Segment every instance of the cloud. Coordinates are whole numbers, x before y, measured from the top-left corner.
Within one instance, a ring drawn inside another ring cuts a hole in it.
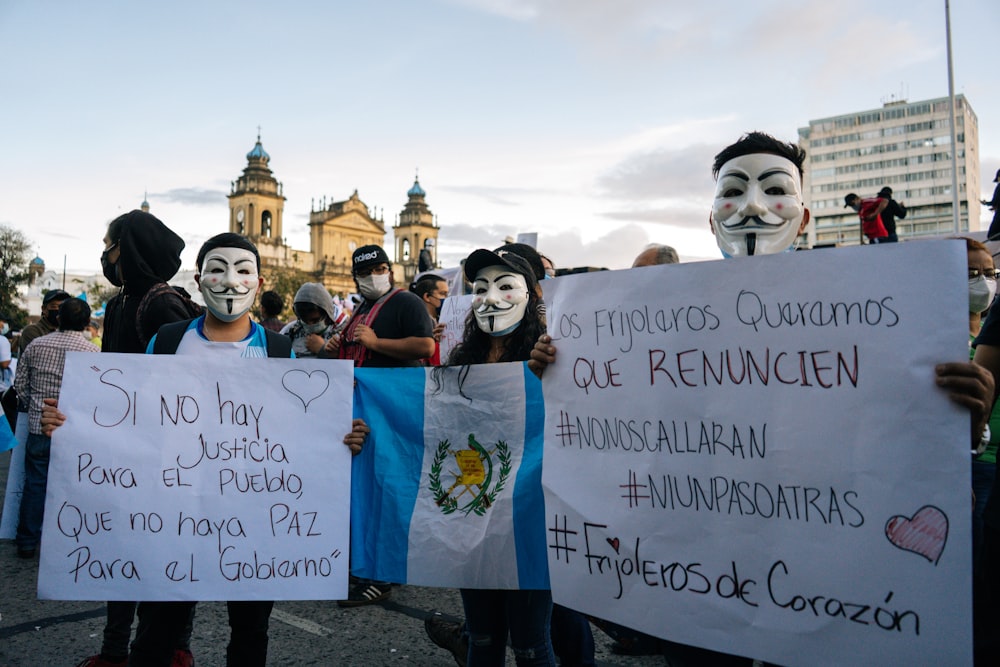
[[[147,197],[166,203],[200,206],[225,204],[227,191],[193,187],[188,188],[174,188],[161,193],[150,193]]]
[[[540,193],[543,191],[525,188],[505,188],[490,186],[479,186],[475,185],[465,186],[444,186],[438,186],[439,190],[457,193],[483,199],[494,204],[504,206],[519,206],[523,202],[519,201],[526,196]]]
[[[684,200],[690,197],[702,200],[714,190],[714,183],[711,174],[711,164],[720,147],[698,144],[677,150],[663,149],[631,155],[597,178],[597,186],[608,197],[625,200],[662,200],[669,197]]]

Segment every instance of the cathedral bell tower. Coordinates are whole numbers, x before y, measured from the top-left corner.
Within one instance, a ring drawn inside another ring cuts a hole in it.
[[[284,245],[282,231],[283,210],[285,199],[282,184],[275,179],[269,165],[270,155],[262,148],[259,131],[256,144],[246,156],[248,163],[241,176],[231,184],[231,191],[228,196],[230,212],[229,231],[244,235],[258,247],[263,263],[267,264],[282,259]]]
[[[426,193],[419,184],[419,179],[415,178],[414,184],[407,193],[408,201],[398,217],[398,222],[393,228],[395,244],[395,265],[403,269],[402,273],[395,271],[397,279],[403,278],[403,287],[410,285],[417,273],[437,268],[437,242],[439,230],[432,213],[425,202]]]

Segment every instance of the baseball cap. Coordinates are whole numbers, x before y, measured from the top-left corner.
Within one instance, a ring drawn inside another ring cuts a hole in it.
[[[352,253],[352,273],[368,267],[384,263],[392,265],[385,251],[381,246],[375,245],[366,245],[358,248]]]
[[[858,195],[854,193],[850,193],[846,195],[844,199],[845,203],[845,208],[849,207],[852,205],[850,203],[853,199],[858,198]]]
[[[43,307],[53,301],[64,301],[72,297],[65,291],[60,289],[51,290],[44,295],[42,302]]]
[[[492,251],[484,249],[480,249],[473,251],[466,260],[464,266],[465,275],[470,282],[474,282],[479,271],[490,266],[505,266],[517,273],[524,276],[529,287],[533,287],[537,282],[534,271],[528,261],[514,252],[507,250]]]

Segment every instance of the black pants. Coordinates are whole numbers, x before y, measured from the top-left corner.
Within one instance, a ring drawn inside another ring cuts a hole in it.
[[[195,602],[140,602],[138,609],[139,623],[129,660],[130,667],[169,667],[178,641],[184,634],[194,610]],[[262,667],[266,664],[269,618],[274,605],[273,601],[229,601],[227,606],[231,631],[230,641],[227,647],[227,666],[232,667]]]

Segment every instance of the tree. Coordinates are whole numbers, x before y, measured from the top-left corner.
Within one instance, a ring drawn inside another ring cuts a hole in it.
[[[20,300],[17,286],[27,283],[30,275],[29,268],[33,245],[23,233],[19,230],[0,224],[0,312],[6,313],[11,319],[11,326],[22,323],[27,317],[26,311],[19,306]]]
[[[314,277],[307,273],[293,268],[277,267],[263,267],[261,274],[264,279],[262,291],[273,290],[281,296],[285,305],[282,317],[287,320],[294,319],[294,315],[289,315],[292,310],[292,303],[295,295],[301,285],[305,282],[315,281]],[[255,314],[260,318],[259,305],[255,309]]]

